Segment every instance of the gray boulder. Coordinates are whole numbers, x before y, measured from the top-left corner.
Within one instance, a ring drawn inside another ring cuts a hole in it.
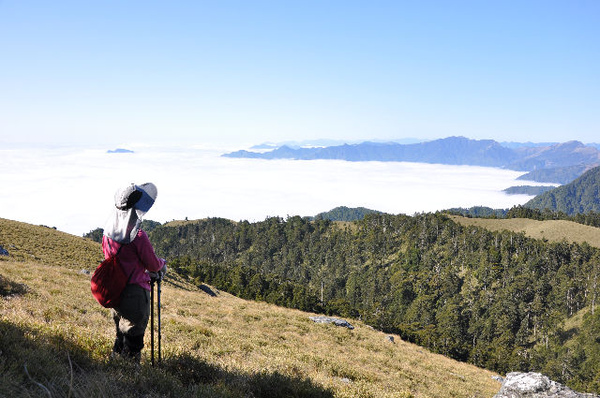
[[[501,389],[493,398],[585,398],[599,397],[593,394],[581,393],[576,392],[567,387],[553,381],[547,377],[539,373],[529,373],[513,372],[508,374],[504,380]]]
[[[354,329],[354,327],[349,323],[345,320],[340,319],[331,317],[323,316],[314,316],[309,318],[316,323],[331,323],[337,326],[347,327],[349,329]]]

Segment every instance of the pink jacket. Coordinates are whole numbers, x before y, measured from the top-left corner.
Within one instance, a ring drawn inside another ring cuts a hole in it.
[[[150,284],[150,277],[146,271],[153,272],[159,271],[165,264],[165,260],[157,257],[146,233],[140,229],[137,234],[135,239],[129,244],[123,245],[103,235],[102,247],[106,259],[117,252],[122,245],[123,247],[118,255],[119,259],[124,271],[128,276],[131,275],[129,282],[131,284],[137,284],[148,291],[151,289]]]

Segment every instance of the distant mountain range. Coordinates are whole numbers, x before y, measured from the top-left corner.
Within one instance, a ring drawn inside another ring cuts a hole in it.
[[[300,160],[333,159],[352,161],[401,161],[423,163],[434,163],[450,165],[467,165],[504,168],[514,170],[531,172],[521,177],[528,180],[566,184],[590,169],[600,165],[600,151],[595,145],[585,145],[578,141],[554,144],[523,144],[511,143],[505,146],[493,140],[474,140],[463,137],[450,137],[431,141],[406,144],[394,142],[385,143],[365,142],[359,144],[318,147],[305,147],[295,148],[285,145],[266,152],[257,152],[242,150],[221,155],[226,157],[268,159],[293,159]]]

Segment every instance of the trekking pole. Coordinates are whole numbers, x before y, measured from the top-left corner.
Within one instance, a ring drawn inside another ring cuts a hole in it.
[[[155,280],[151,279],[151,313],[150,311],[151,317],[151,365],[154,366],[154,285]]]
[[[160,365],[161,361],[161,279],[158,279],[157,288],[157,296],[158,318],[158,362]]]

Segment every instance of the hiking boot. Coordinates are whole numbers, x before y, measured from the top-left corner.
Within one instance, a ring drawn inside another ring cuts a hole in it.
[[[120,356],[137,364],[140,364],[141,360],[141,351],[131,351],[128,347],[124,347],[124,348]]]
[[[124,344],[124,336],[121,332],[117,332],[113,347],[113,350],[112,350],[114,354],[121,354],[123,350]]]
[[[124,342],[121,354],[124,358],[129,358],[139,365],[141,358],[141,351],[144,345],[143,342],[144,335],[134,336],[125,335],[123,341]]]

